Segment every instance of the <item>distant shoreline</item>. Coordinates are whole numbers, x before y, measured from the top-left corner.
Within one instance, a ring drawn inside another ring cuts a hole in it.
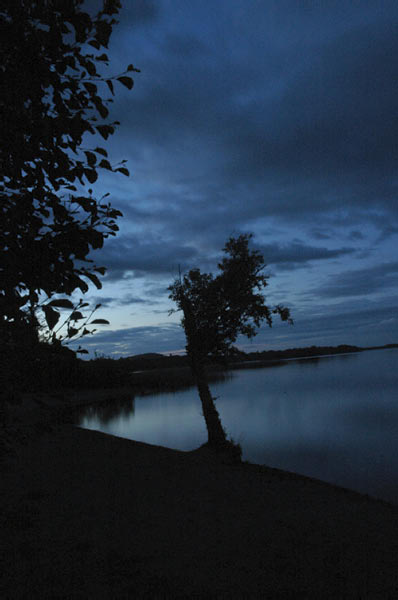
[[[166,356],[154,353],[138,355],[121,359],[102,359],[90,361],[96,375],[107,368],[117,370],[120,376],[119,385],[112,382],[109,386],[101,386],[102,390],[107,387],[109,392],[122,391],[128,389],[135,395],[140,396],[155,393],[162,393],[190,387],[196,384],[190,368],[188,356]],[[225,361],[214,359],[208,363],[207,368],[210,383],[224,377],[227,372],[239,369],[244,369],[268,367],[290,360],[310,358],[314,359],[329,356],[334,356],[362,352],[368,350],[394,348],[398,348],[398,344],[387,344],[389,345],[364,348],[352,345],[326,346],[313,346],[305,348],[296,348],[284,350],[275,350],[249,353],[239,352]],[[80,395],[90,389],[90,385],[76,390],[74,394]]]
[[[221,365],[227,369],[244,363],[265,362],[280,360],[313,357],[320,357],[328,355],[344,354],[379,349],[398,348],[398,344],[388,344],[381,346],[362,347],[351,345],[343,344],[336,346],[312,346],[300,348],[292,348],[284,350],[270,350],[253,352],[247,353],[242,351],[238,351],[223,363],[217,359],[209,360],[209,365],[216,366]],[[118,359],[119,362],[132,368],[134,372],[189,366],[187,355],[170,355],[168,356],[156,353],[146,353]]]
[[[171,392],[194,386],[195,382],[186,356],[165,356],[158,354],[150,354],[116,360],[103,358],[90,361],[82,361],[83,366],[91,367],[90,377],[81,379],[79,384],[45,390],[29,391],[20,393],[22,398],[38,397],[46,405],[55,409],[66,408],[105,402],[121,398]],[[209,363],[207,369],[210,384],[227,377],[228,371],[257,368],[270,367],[292,360],[324,358],[330,356],[346,355],[371,350],[398,348],[398,344],[388,344],[383,346],[362,347],[343,345],[335,347],[315,347],[299,348],[277,351],[256,352],[247,354],[240,351],[232,360],[223,363],[214,361]],[[102,378],[108,371],[111,376]]]
[[[246,359],[242,361],[239,360],[229,364],[228,368],[238,368],[242,365],[253,365],[260,366],[269,364],[270,365],[277,362],[290,360],[324,358],[334,356],[352,354],[370,350],[376,350],[398,348],[398,344],[389,344],[384,346],[364,347],[350,346],[342,345],[335,347],[316,347],[314,346],[306,348],[291,349],[280,351],[267,351],[259,353],[262,358],[252,357],[254,353],[250,353]]]

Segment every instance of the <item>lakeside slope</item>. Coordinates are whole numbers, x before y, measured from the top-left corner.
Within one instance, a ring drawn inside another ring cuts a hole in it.
[[[398,507],[315,480],[271,468],[245,464],[234,466],[216,462],[200,452],[183,452],[123,439],[65,424],[49,427],[37,422],[34,434],[17,447],[15,456],[6,458],[1,467],[2,490],[1,505],[2,530],[0,596],[4,598],[331,598],[389,599],[398,596]]]

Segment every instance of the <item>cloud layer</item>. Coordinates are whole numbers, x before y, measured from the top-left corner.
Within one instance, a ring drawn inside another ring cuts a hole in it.
[[[296,312],[296,326],[283,333],[257,337],[258,343],[283,347],[293,343],[340,343],[376,343],[377,331],[368,323],[381,324],[380,306],[387,307],[389,326],[379,328],[380,344],[398,337],[398,327],[393,313],[398,286],[395,244],[398,231],[397,154],[398,40],[395,29],[398,11],[396,2],[331,2],[313,3],[285,0],[278,2],[208,1],[188,3],[182,0],[142,0],[124,5],[109,49],[114,73],[131,62],[141,69],[132,92],[119,90],[111,114],[122,123],[109,145],[114,161],[126,158],[133,176],[128,180],[106,175],[96,187],[97,192],[110,191],[113,204],[124,212],[120,234],[92,257],[108,268],[102,293],[116,331],[96,337],[111,353],[118,352],[121,322],[141,343],[130,345],[140,351],[171,351],[184,347],[176,317],[171,317],[170,331],[162,321],[171,305],[166,290],[180,267],[214,270],[227,237],[251,230],[255,234],[254,245],[263,252],[270,274],[270,298],[282,299]],[[336,312],[336,303],[350,301],[343,312]]]

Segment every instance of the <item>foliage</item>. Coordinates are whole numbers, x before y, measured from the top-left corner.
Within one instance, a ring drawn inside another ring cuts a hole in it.
[[[91,249],[101,248],[106,237],[115,235],[118,228],[116,220],[122,214],[103,199],[96,200],[91,189],[81,192],[84,186],[96,182],[100,169],[130,175],[122,163],[112,166],[105,149],[96,143],[83,147],[83,138],[88,134],[98,134],[106,140],[120,123],[108,121],[110,98],[102,99],[99,86],[114,96],[114,81],[131,90],[134,81],[127,73],[138,71],[131,65],[120,75],[106,78],[99,73],[98,68],[110,64],[106,50],[120,5],[119,0],[104,0],[102,9],[93,17],[82,9],[83,0],[15,0],[2,4],[0,11],[0,33],[3,47],[1,73],[4,83],[1,98],[2,107],[0,165],[0,192],[2,224],[0,232],[0,317],[15,323],[26,318],[20,309],[36,305],[42,292],[51,297],[54,293],[70,295],[76,289],[87,292],[88,281],[101,288],[97,274],[105,274],[105,268],[96,266],[86,257]],[[48,327],[54,322],[55,304],[44,309]]]
[[[194,356],[201,360],[217,357],[229,356],[234,350],[232,345],[240,334],[252,339],[263,320],[271,327],[273,314],[278,314],[283,321],[292,322],[288,308],[278,305],[272,308],[266,305],[262,291],[267,285],[268,276],[262,273],[265,266],[263,257],[258,251],[249,249],[249,244],[252,234],[243,234],[236,238],[230,237],[223,250],[226,255],[218,265],[220,272],[215,278],[212,274],[203,273],[197,268],[191,270],[181,278],[175,280],[169,288],[171,293],[169,297],[176,302],[178,309],[183,311],[182,323],[187,337],[187,352],[190,357]]]
[[[79,369],[79,362],[75,353],[59,343],[51,344],[38,341],[36,333],[32,328],[32,322],[26,318],[25,320],[21,319],[15,324],[5,320],[1,324],[0,353],[0,396],[3,392],[5,398],[21,391],[52,391],[61,387],[68,387],[70,383],[77,380]]]
[[[108,325],[109,321],[102,319],[98,319],[90,320],[95,311],[102,306],[98,303],[88,315],[83,314],[82,310],[90,305],[81,298],[75,306],[69,299],[56,299],[39,305],[45,314],[46,324],[42,324],[42,329],[40,333],[41,340],[51,344],[62,343],[67,344],[94,333],[96,329],[89,330],[86,326],[97,325]],[[56,308],[62,308],[71,309],[71,311],[65,320],[59,326],[60,314]],[[88,354],[87,350],[80,347],[75,352],[83,354]]]

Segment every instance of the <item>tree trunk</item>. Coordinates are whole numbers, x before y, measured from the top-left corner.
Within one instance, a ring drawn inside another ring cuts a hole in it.
[[[206,424],[208,435],[208,442],[209,446],[218,447],[227,444],[226,435],[222,426],[220,418],[211,395],[204,367],[204,356],[201,352],[202,343],[195,320],[194,312],[190,300],[182,294],[181,303],[184,315],[184,327],[187,339],[187,351],[190,361],[193,374],[195,378],[202,406],[203,414]]]
[[[226,435],[221,423],[219,415],[210,392],[203,364],[193,357],[192,362],[192,366],[197,385],[202,406],[203,413],[206,424],[208,435],[208,444],[212,446],[224,445],[226,441]]]

